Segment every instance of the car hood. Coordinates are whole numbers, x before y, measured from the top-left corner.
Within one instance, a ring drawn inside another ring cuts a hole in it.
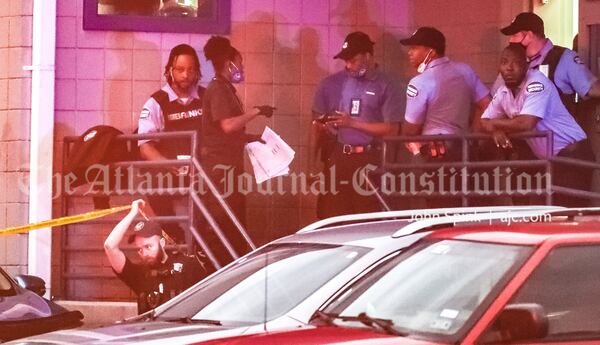
[[[236,345],[278,345],[283,344],[306,345],[384,345],[440,345],[442,344],[389,335],[364,329],[340,327],[318,327],[318,328],[290,331],[257,334],[242,336],[238,336],[227,339],[216,339],[208,341],[194,343],[200,345],[215,345],[219,344]]]
[[[57,331],[37,336],[25,338],[14,342],[13,344],[92,344],[96,345],[105,344],[142,344],[146,345],[155,344],[186,344],[203,341],[220,337],[231,337],[243,334],[248,327],[230,327],[201,324],[194,324],[175,322],[151,321],[147,322],[121,323],[92,329],[83,328]]]
[[[25,290],[16,295],[5,297],[0,297],[0,321],[10,321],[34,319],[52,316],[67,312],[67,310],[53,302],[47,300],[30,291]]]

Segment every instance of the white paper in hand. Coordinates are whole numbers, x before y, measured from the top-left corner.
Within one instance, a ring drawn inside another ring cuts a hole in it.
[[[289,174],[289,166],[293,160],[296,152],[272,130],[266,126],[260,138],[266,143],[262,143],[257,141],[246,144],[246,150],[249,156],[257,183],[261,183],[273,177]]]

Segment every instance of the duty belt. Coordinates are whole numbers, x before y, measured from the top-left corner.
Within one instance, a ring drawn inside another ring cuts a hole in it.
[[[342,146],[342,151],[343,153],[348,155],[362,153],[367,152],[374,148],[374,146],[370,144],[368,145],[359,145],[341,144]]]

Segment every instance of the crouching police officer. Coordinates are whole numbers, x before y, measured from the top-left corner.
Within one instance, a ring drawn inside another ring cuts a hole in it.
[[[198,259],[192,256],[188,256],[175,252],[167,254],[165,250],[166,241],[162,234],[162,230],[157,222],[149,221],[141,221],[132,226],[133,220],[145,204],[143,200],[137,200],[132,203],[132,207],[128,215],[117,224],[105,241],[104,246],[105,252],[113,270],[120,279],[136,293],[138,305],[138,313],[143,313],[156,307],[170,299],[197,282],[206,275],[206,271]],[[129,238],[129,243],[134,243],[139,256],[140,262],[136,264],[127,258],[119,246],[126,232],[131,226],[133,233]]]

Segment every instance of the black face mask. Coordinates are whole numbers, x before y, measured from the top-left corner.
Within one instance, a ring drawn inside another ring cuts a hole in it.
[[[513,42],[508,44],[517,44],[524,48],[525,49],[528,47],[522,43],[526,37],[527,35],[528,34],[524,34],[523,38],[518,42]]]

